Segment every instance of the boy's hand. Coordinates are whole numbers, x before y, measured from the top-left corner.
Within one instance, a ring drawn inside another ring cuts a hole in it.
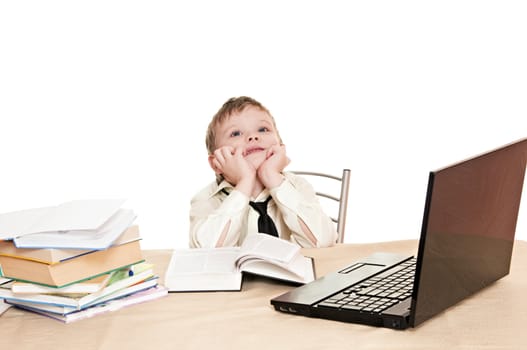
[[[276,187],[283,181],[283,177],[282,173],[286,166],[289,164],[290,160],[286,154],[286,150],[285,145],[275,145],[270,148],[267,153],[266,159],[260,166],[257,171],[260,181],[269,189]]]
[[[252,189],[252,186],[256,178],[256,170],[243,156],[243,150],[240,148],[235,149],[229,146],[225,146],[214,151],[214,156],[213,163],[217,169],[217,172],[222,175],[228,182],[235,186],[239,184],[245,184]]]

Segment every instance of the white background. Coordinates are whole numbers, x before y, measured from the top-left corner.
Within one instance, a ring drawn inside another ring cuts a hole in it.
[[[190,197],[215,178],[208,165],[204,139],[207,123],[223,102],[231,96],[250,95],[265,104],[274,116],[292,161],[290,168],[315,168],[338,174],[344,166],[352,170],[346,242],[359,242],[418,238],[429,171],[527,136],[527,5],[521,1],[104,1],[2,1],[0,7],[0,212],[57,204],[76,198],[127,198],[126,206],[136,210],[145,248],[187,247],[188,237],[188,214]],[[517,227],[517,238],[527,239],[527,206],[524,201]]]

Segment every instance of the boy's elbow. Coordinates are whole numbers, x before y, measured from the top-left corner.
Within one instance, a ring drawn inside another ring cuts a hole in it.
[[[202,247],[200,243],[197,239],[196,235],[191,234],[189,238],[189,248],[200,248]]]
[[[335,229],[333,229],[328,232],[323,233],[317,236],[317,240],[316,247],[319,248],[324,248],[333,246],[336,244],[338,235]]]

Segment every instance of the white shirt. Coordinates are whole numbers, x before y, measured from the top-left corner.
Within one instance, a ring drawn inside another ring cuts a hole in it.
[[[303,178],[290,173],[284,173],[285,180],[277,187],[270,190],[264,190],[255,199],[251,199],[241,192],[234,189],[232,185],[224,180],[219,185],[215,182],[211,183],[192,198],[190,213],[190,247],[215,247],[226,225],[231,222],[223,246],[239,246],[248,234],[258,232],[258,221],[259,215],[249,204],[250,199],[257,202],[264,201],[270,194],[272,198],[268,204],[268,215],[273,219],[280,238],[293,242],[303,247],[313,247],[313,244],[304,233],[299,223],[299,218],[303,221],[313,234],[317,241],[316,247],[325,247],[332,246],[336,242],[337,236],[335,225],[323,210],[312,186]]]

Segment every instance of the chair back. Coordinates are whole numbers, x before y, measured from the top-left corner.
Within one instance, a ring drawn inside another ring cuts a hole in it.
[[[326,198],[336,203],[338,207],[338,211],[329,215],[332,221],[336,223],[338,236],[337,239],[337,243],[343,243],[344,239],[347,211],[350,176],[350,169],[343,169],[342,176],[337,176],[325,173],[308,171],[290,171],[291,173],[303,176],[305,176],[315,189],[316,195],[322,198]],[[334,187],[323,187],[319,180],[321,179],[330,180],[336,183],[338,190]]]

